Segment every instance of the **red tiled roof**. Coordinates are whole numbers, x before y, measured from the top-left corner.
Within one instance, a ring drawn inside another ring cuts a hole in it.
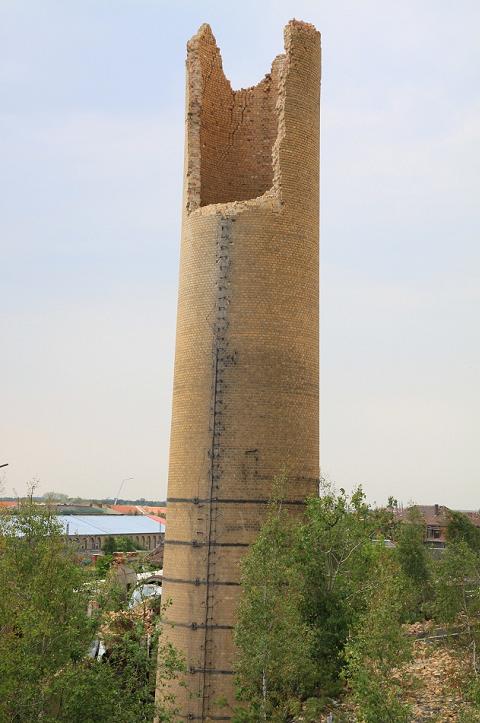
[[[110,505],[109,509],[113,510],[122,514],[145,514],[149,515],[151,514],[163,516],[166,516],[166,508],[164,507],[143,505]]]
[[[475,526],[480,527],[480,513],[476,511],[468,511],[458,510],[467,516]]]
[[[448,516],[449,508],[441,505],[414,505],[415,508],[421,513],[426,525],[432,525],[442,527],[446,527],[449,521]],[[396,516],[400,519],[405,519],[407,516],[409,508],[399,509]]]
[[[109,505],[109,508],[117,512],[124,514],[134,514],[138,512],[138,509],[136,505],[120,505],[116,504],[118,505]]]

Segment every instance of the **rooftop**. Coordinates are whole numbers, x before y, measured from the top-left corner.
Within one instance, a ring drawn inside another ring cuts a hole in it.
[[[111,535],[146,534],[165,533],[165,525],[157,519],[142,515],[59,515],[58,519],[66,531],[68,536],[105,535]]]

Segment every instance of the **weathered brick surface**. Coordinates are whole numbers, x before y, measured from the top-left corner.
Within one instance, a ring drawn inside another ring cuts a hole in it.
[[[285,29],[285,53],[274,60],[271,73],[255,87],[234,92],[223,73],[220,54],[209,27],[204,25],[188,45],[185,186],[168,493],[168,519],[164,564],[164,597],[173,600],[167,618],[176,625],[166,631],[173,643],[185,653],[190,671],[186,677],[190,694],[177,685],[175,692],[182,717],[200,720],[229,719],[232,710],[216,705],[221,696],[233,704],[233,652],[232,630],[239,593],[240,559],[258,530],[271,489],[272,478],[286,468],[289,478],[284,494],[295,514],[305,496],[316,492],[319,469],[319,344],[318,283],[320,35],[312,26],[292,20]]]

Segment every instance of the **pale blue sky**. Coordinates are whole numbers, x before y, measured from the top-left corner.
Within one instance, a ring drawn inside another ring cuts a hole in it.
[[[480,78],[480,4],[476,1],[300,0],[224,2],[137,0],[0,0],[0,246],[1,250],[0,369],[1,380],[0,457],[11,465],[4,477],[5,492],[25,491],[28,480],[37,475],[41,491],[53,488],[72,494],[114,495],[123,477],[134,476],[125,486],[124,495],[161,498],[165,496],[174,341],[182,167],[185,43],[203,21],[210,22],[234,88],[255,84],[283,46],[282,27],[292,16],[313,22],[322,33],[323,52],[321,178],[321,398],[322,471],[347,489],[362,481],[371,500],[383,501],[389,493],[400,499],[480,508],[479,414],[480,406],[479,274]]]

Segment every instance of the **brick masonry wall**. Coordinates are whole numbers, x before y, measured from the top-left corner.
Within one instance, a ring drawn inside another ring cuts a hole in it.
[[[171,598],[166,634],[188,659],[187,689],[174,686],[181,718],[197,720],[229,720],[232,708],[217,706],[221,696],[233,705],[233,628],[240,591],[240,559],[258,532],[275,476],[286,470],[288,477],[284,493],[294,514],[300,512],[305,496],[317,493],[319,471],[319,138],[320,36],[312,25],[292,20],[285,29],[285,53],[274,60],[271,73],[254,88],[233,92],[223,73],[220,54],[210,28],[205,24],[188,44],[185,182],[168,494],[168,519],[164,558],[164,599]]]

